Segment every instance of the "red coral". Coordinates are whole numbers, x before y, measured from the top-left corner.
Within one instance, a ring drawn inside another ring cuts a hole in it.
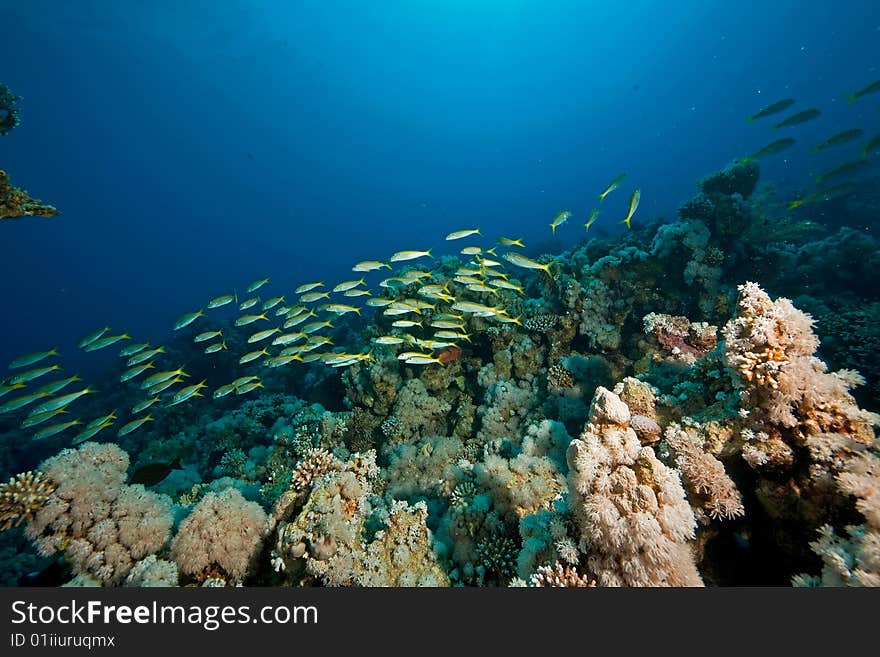
[[[460,357],[462,353],[462,349],[456,346],[452,346],[443,350],[438,354],[438,358],[443,365],[457,361]]]

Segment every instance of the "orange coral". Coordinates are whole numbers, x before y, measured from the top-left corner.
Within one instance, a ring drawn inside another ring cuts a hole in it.
[[[438,353],[438,358],[443,365],[454,362],[459,359],[462,353],[462,349],[456,346],[451,346]]]

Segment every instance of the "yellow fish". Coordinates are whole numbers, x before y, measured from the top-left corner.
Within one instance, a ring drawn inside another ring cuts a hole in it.
[[[264,285],[269,282],[269,278],[259,280],[255,281],[248,285],[246,289],[246,293],[251,293],[255,291]]]
[[[323,286],[324,286],[324,282],[314,282],[312,283],[308,283],[301,285],[295,289],[295,294],[302,294]]]
[[[332,291],[335,292],[344,292],[352,289],[360,285],[365,284],[365,278],[360,278],[362,279],[356,280],[344,281],[335,286]]]
[[[16,358],[10,363],[9,368],[14,369],[34,364],[50,356],[57,356],[59,352],[54,348],[47,351],[37,352],[24,355]]]
[[[312,293],[307,293],[300,296],[299,300],[304,303],[310,303],[318,300],[322,298],[329,298],[330,294],[326,292],[310,292]]]
[[[600,210],[597,208],[592,210],[589,217],[587,221],[584,225],[585,230],[589,230],[592,225],[596,220],[600,214]]]
[[[423,257],[433,257],[431,254],[431,250],[423,251],[400,251],[393,254],[390,259],[391,262],[407,261]]]
[[[604,201],[607,195],[613,191],[626,179],[627,175],[625,174],[621,174],[612,180],[605,189],[599,196],[599,201]]]
[[[274,328],[260,331],[248,337],[247,342],[250,343],[255,343],[263,340],[277,333],[281,333],[281,329],[277,327]]]
[[[384,267],[391,269],[390,264],[378,261],[363,261],[355,264],[351,271],[358,272],[367,272],[377,270]]]
[[[571,211],[566,210],[562,210],[553,220],[550,224],[551,229],[553,234],[555,235],[555,231],[557,227],[565,223],[572,215]]]
[[[467,229],[463,230],[455,231],[448,234],[445,239],[448,241],[462,239],[474,235],[479,235],[481,234],[479,229]]]
[[[627,217],[619,223],[624,223],[628,229],[631,229],[631,219],[635,212],[639,204],[641,194],[640,189],[637,188],[633,193],[631,199],[629,211]]]
[[[505,246],[516,246],[524,248],[524,245],[521,238],[516,239],[512,239],[504,237],[499,238],[499,243]]]
[[[235,326],[244,326],[250,324],[259,320],[267,320],[268,322],[268,317],[264,314],[257,315],[247,315],[239,317],[235,321]]]
[[[510,263],[523,268],[538,270],[542,270],[549,276],[551,275],[550,268],[550,263],[545,264],[539,263],[526,257],[514,252],[507,252],[502,257]]]

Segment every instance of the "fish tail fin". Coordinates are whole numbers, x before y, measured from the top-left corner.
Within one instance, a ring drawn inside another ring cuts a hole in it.
[[[753,116],[749,116],[746,118],[746,122],[748,123],[752,123],[755,119],[755,117]]]
[[[847,96],[847,100],[848,104],[852,104],[856,101],[858,97],[856,93],[852,93]]]
[[[821,147],[817,145],[810,148],[811,152],[817,153],[818,152],[821,150]]]
[[[551,228],[552,233],[555,235],[555,232],[556,228],[555,224],[551,223],[552,224],[549,224]]]

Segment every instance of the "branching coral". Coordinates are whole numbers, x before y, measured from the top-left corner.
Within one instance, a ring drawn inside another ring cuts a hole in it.
[[[642,447],[630,424],[631,410],[612,392],[599,386],[592,402],[590,420],[581,437],[572,441],[568,451],[570,504],[580,532],[580,548],[585,553],[587,568],[595,574],[601,586],[697,586],[703,584],[686,541],[694,537],[695,519],[676,473],[656,459],[651,447]]]
[[[0,531],[4,531],[13,527],[17,527],[23,522],[29,522],[33,520],[35,515],[46,503],[56,487],[42,472],[28,471],[11,478],[8,482],[0,485]]]
[[[58,214],[57,209],[50,205],[43,205],[40,200],[32,198],[25,190],[15,187],[10,183],[8,173],[0,169],[0,219],[16,218],[30,216],[54,217]]]
[[[558,562],[553,566],[542,566],[537,569],[536,573],[532,575],[529,581],[529,586],[534,587],[596,587],[596,580],[588,576],[579,573],[573,565],[569,564],[562,564]]]

